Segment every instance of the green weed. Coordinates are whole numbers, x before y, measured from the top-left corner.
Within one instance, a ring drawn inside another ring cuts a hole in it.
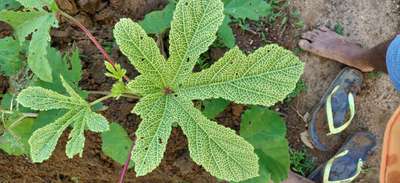
[[[290,166],[292,170],[293,171],[303,176],[307,176],[316,166],[312,157],[307,151],[305,148],[298,150],[291,148],[289,149],[290,157]]]
[[[338,22],[337,21],[334,27],[334,30],[337,34],[342,35],[344,35],[344,27]]]
[[[370,79],[377,79],[381,77],[382,77],[383,73],[382,72],[378,72],[374,71],[375,72],[371,72],[367,73],[367,78]]]

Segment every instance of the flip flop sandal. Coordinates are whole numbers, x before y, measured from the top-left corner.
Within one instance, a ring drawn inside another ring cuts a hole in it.
[[[361,173],[363,164],[367,159],[369,155],[374,149],[376,145],[376,139],[374,135],[368,132],[358,132],[348,139],[348,140],[342,147],[334,157],[329,160],[326,164],[322,165],[309,175],[308,179],[312,180],[317,183],[348,183],[354,180]]]
[[[363,77],[361,72],[357,70],[349,68],[344,68],[338,75],[334,81],[333,81],[324,95],[321,99],[318,105],[314,108],[308,129],[310,135],[311,141],[316,148],[321,151],[328,151],[335,146],[341,141],[339,136],[334,136],[344,131],[351,123],[355,115],[355,109],[354,96],[360,91],[363,80]]]

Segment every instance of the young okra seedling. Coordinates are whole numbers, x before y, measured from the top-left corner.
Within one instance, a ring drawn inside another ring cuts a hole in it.
[[[268,45],[257,50],[250,55],[246,55],[236,47],[229,51],[218,61],[209,68],[196,73],[192,72],[194,66],[202,53],[206,51],[216,38],[216,33],[224,18],[223,9],[223,3],[219,0],[180,0],[177,4],[171,26],[170,37],[169,58],[164,58],[153,39],[136,23],[129,19],[121,19],[116,25],[114,31],[115,39],[121,50],[129,59],[131,63],[141,74],[125,86],[121,86],[123,76],[115,76],[118,80],[112,93],[91,103],[85,101],[64,81],[64,86],[69,96],[62,95],[52,91],[37,87],[30,87],[21,92],[17,99],[22,105],[37,110],[66,109],[66,114],[54,122],[34,132],[29,141],[31,148],[31,157],[34,162],[41,162],[49,158],[62,132],[69,126],[73,128],[70,134],[66,149],[67,157],[72,157],[77,154],[82,154],[85,137],[83,131],[87,129],[96,132],[101,132],[109,129],[106,119],[92,110],[92,106],[105,99],[126,94],[139,96],[141,98],[132,111],[140,116],[142,120],[136,132],[136,139],[135,146],[132,152],[132,159],[137,176],[143,176],[154,170],[161,163],[172,128],[176,124],[182,129],[188,140],[189,149],[192,160],[203,167],[215,177],[230,181],[242,181],[259,175],[258,158],[252,145],[246,141],[232,130],[206,118],[201,112],[193,106],[192,100],[202,100],[214,98],[221,98],[243,104],[270,106],[284,99],[295,87],[303,70],[303,63],[293,54],[289,51],[276,45]]]

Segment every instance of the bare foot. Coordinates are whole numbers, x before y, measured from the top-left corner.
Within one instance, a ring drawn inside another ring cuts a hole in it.
[[[302,34],[302,38],[299,43],[299,46],[303,49],[319,56],[331,59],[352,67],[356,68],[364,72],[369,72],[375,69],[364,62],[362,62],[361,55],[367,51],[357,44],[349,41],[344,37],[328,29],[328,28],[324,26]]]

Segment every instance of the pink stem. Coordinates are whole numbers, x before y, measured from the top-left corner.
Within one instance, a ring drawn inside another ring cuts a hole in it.
[[[97,40],[86,27],[73,17],[66,13],[60,10],[59,11],[61,14],[62,15],[71,21],[79,27],[88,37],[96,47],[101,53],[106,61],[109,62],[115,69],[115,63]],[[129,81],[129,79],[125,74],[124,79],[127,81]]]
[[[119,183],[123,183],[125,179],[126,174],[129,167],[129,165],[131,158],[132,153],[130,152],[132,152],[134,147],[134,143],[132,143],[130,150],[128,153],[128,157],[127,160],[126,160],[122,170],[121,171],[119,181]]]

